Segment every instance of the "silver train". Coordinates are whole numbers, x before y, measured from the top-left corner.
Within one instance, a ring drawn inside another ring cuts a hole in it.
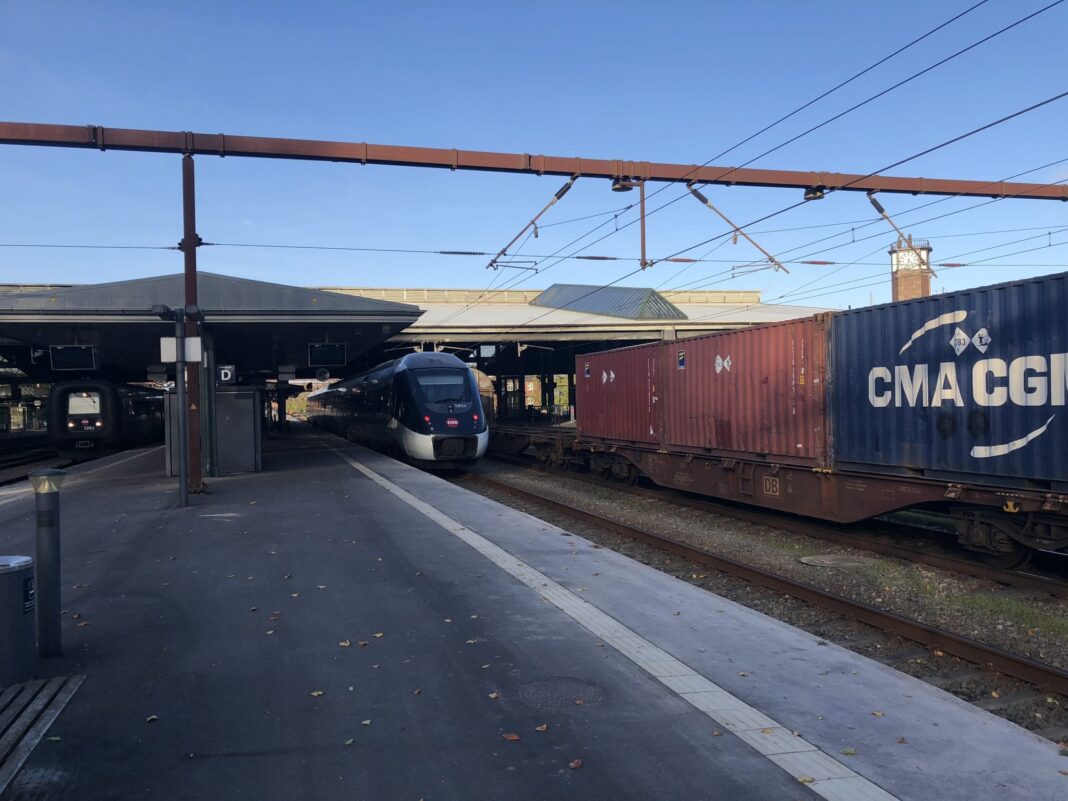
[[[417,466],[442,469],[464,468],[485,455],[489,434],[475,373],[456,357],[443,353],[413,353],[381,365],[309,396],[307,414],[310,422],[352,440],[382,451],[400,455]]]

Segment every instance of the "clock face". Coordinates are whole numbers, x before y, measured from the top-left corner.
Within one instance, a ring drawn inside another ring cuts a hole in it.
[[[922,266],[920,262],[919,258],[915,252],[911,250],[904,250],[894,253],[894,269],[915,269]]]

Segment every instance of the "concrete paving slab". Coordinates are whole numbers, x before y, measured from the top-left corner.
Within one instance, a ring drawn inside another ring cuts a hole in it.
[[[931,686],[775,620],[669,576],[533,518],[525,526],[500,506],[381,456],[363,452],[359,460],[526,563],[749,706],[765,722],[760,728],[782,725],[897,798],[938,798],[947,801],[1068,799],[1068,758],[1059,755],[1056,745]],[[827,797],[848,785],[840,783]]]
[[[213,480],[210,493],[183,509],[174,508],[174,481],[159,477],[159,450],[114,457],[73,470],[62,499],[65,657],[41,662],[44,675],[86,674],[86,681],[5,794],[5,801],[52,798],[459,799],[811,799],[815,792],[732,735],[721,734],[705,714],[455,536],[356,471],[317,443],[298,439],[269,447],[266,473]],[[32,497],[16,487],[0,497],[0,551],[32,554]],[[496,528],[541,536],[542,527],[515,511],[478,504]],[[403,480],[448,496],[450,484],[398,465]],[[385,469],[389,461],[358,448],[345,448]],[[462,506],[477,497],[452,489]]]

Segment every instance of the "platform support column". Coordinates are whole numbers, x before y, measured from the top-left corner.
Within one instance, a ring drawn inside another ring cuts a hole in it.
[[[187,152],[182,159],[183,217],[183,236],[180,246],[184,256],[184,286],[186,307],[198,306],[196,249],[202,243],[196,232],[194,160]],[[201,398],[201,377],[198,363],[197,368],[188,371],[187,401],[183,410],[179,411],[187,417],[186,431],[189,459],[189,492],[204,492],[202,462],[200,408]],[[191,337],[199,336],[199,321],[186,318],[185,335]]]

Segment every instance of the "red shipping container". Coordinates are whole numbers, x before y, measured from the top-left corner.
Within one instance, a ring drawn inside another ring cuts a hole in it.
[[[622,442],[635,442],[659,445],[661,436],[659,377],[663,352],[660,344],[650,344],[578,356],[576,360],[576,387],[578,428],[582,435]]]
[[[671,354],[664,377],[665,448],[704,453],[712,452],[825,465],[827,450],[825,403],[829,314],[714,334],[662,344]]]

